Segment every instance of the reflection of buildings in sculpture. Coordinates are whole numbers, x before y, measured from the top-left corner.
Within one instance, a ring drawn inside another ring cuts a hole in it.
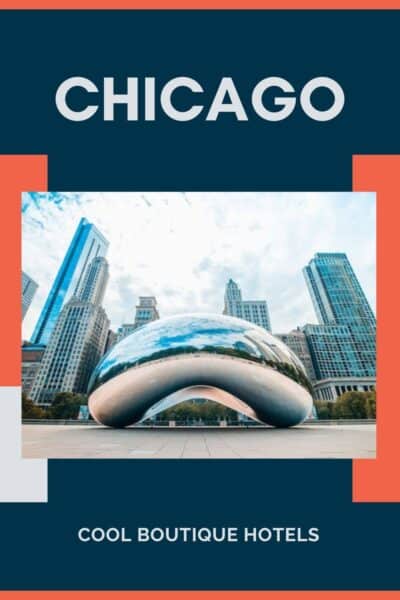
[[[22,318],[23,320],[32,302],[34,296],[39,285],[28,275],[22,270]]]
[[[224,316],[195,314],[166,318],[146,325],[115,345],[96,367],[89,385],[89,404],[92,415],[101,423],[112,426],[125,426],[152,416],[174,404],[198,397],[199,389],[207,390],[206,396],[248,416],[276,426],[291,426],[303,421],[310,413],[312,407],[311,388],[302,363],[290,349],[264,329],[241,319]]]
[[[39,371],[32,388],[32,398],[36,403],[45,404],[51,403],[58,392],[63,391],[82,393],[86,392],[88,382],[91,374],[104,352],[110,322],[101,306],[108,278],[108,263],[103,257],[97,257],[91,262],[77,291],[77,295],[71,298],[61,311],[49,340]]]
[[[230,278],[226,286],[224,309],[223,314],[238,317],[253,323],[262,327],[271,332],[271,327],[269,313],[267,303],[265,300],[260,301],[256,300],[242,300],[242,296],[241,291],[236,282],[231,279]]]
[[[127,323],[123,324],[118,328],[116,341],[118,342],[125,338],[138,328],[146,324],[159,319],[159,315],[157,307],[157,302],[155,296],[139,296],[139,303],[136,307],[135,319],[134,323]]]
[[[82,218],[64,257],[40,315],[32,337],[32,343],[47,345],[52,331],[64,305],[77,293],[88,266],[95,257],[105,257],[108,247],[108,242],[95,226]]]
[[[311,356],[305,333],[304,333],[299,327],[286,334],[274,334],[277,338],[282,340],[298,357],[301,361],[305,368],[310,381],[314,381],[316,377],[315,374]]]
[[[29,398],[31,392],[32,386],[39,370],[45,349],[45,346],[30,344],[29,342],[25,342],[22,347],[22,390]]]

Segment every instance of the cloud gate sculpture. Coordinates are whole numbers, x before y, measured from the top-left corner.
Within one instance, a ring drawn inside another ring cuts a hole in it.
[[[124,427],[143,420],[185,400],[202,398],[211,399],[264,423],[278,427],[289,427],[300,423],[310,414],[312,407],[311,387],[302,363],[286,345],[262,328],[238,318],[217,315],[189,314],[157,320],[140,328],[115,345],[96,367],[89,384],[89,409],[96,422],[113,427]]]

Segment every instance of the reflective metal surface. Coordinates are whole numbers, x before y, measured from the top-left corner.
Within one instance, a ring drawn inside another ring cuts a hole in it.
[[[280,427],[292,426],[301,422],[308,416],[312,408],[311,387],[302,364],[295,354],[282,342],[265,330],[249,322],[237,318],[217,315],[189,314],[158,320],[139,329],[117,344],[102,360],[93,373],[89,387],[89,407],[94,419],[106,425],[121,427],[137,422],[174,404],[198,396],[198,386],[203,386],[204,396],[227,405],[263,422]]]

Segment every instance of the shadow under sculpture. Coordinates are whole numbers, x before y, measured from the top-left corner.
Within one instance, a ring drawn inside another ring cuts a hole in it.
[[[113,427],[125,427],[151,417],[175,404],[191,399],[205,398],[213,400],[269,425],[280,427],[289,427],[300,423],[311,414],[312,407],[311,386],[301,361],[286,345],[264,329],[244,320],[226,316],[202,314],[188,314],[158,320],[140,328],[115,345],[96,367],[89,384],[89,409],[94,419],[101,424]]]

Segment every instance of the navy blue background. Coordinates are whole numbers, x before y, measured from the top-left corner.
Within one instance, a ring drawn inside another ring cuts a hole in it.
[[[0,16],[0,153],[41,153],[49,155],[49,190],[350,190],[352,153],[400,153],[398,48],[399,12],[307,11],[240,12],[152,11],[128,12],[3,12]],[[35,505],[0,505],[0,588],[14,589],[399,589],[398,541],[400,534],[400,506],[351,503],[351,461],[204,460],[148,461],[49,461],[49,504]],[[123,86],[126,76],[156,76],[161,83],[181,74],[196,78],[208,91],[206,96],[210,101],[221,76],[233,76],[246,103],[254,83],[269,75],[281,75],[298,88],[317,75],[334,77],[344,88],[347,102],[340,117],[329,123],[312,122],[298,110],[283,123],[266,123],[252,114],[249,122],[239,123],[225,114],[214,124],[200,118],[188,123],[178,123],[161,116],[155,123],[126,123],[122,110],[114,123],[104,123],[99,116],[83,123],[72,123],[59,116],[54,104],[54,92],[61,81],[73,75],[87,76],[98,84],[104,76],[115,76]],[[317,526],[322,531],[320,544],[141,545],[129,544],[78,544],[75,533],[80,526],[126,526],[132,533],[137,525]]]

